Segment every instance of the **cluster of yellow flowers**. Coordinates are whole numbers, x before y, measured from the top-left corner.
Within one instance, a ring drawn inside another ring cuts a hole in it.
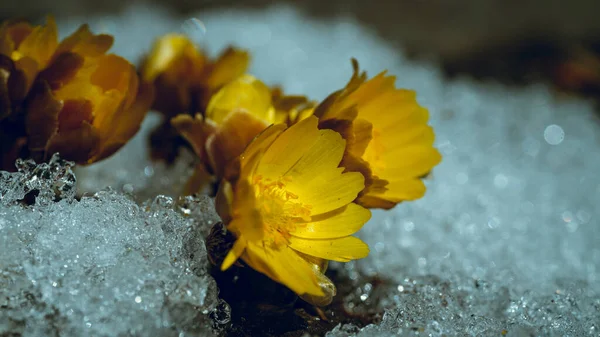
[[[35,27],[23,22],[5,22],[0,28],[0,131],[3,166],[7,167],[17,157],[27,156],[43,160],[58,151],[63,158],[82,164],[92,163],[112,155],[136,133],[147,110],[151,108],[165,115],[164,132],[173,132],[187,141],[199,159],[196,171],[185,191],[190,194],[198,192],[210,182],[217,182],[216,208],[226,227],[237,239],[220,265],[223,271],[240,259],[256,270],[283,284],[311,303],[325,306],[335,294],[335,286],[324,274],[328,261],[346,262],[368,256],[368,246],[354,235],[371,218],[371,208],[390,209],[400,202],[420,198],[426,191],[422,180],[442,158],[433,146],[434,132],[428,124],[428,111],[417,103],[414,91],[395,88],[395,78],[383,72],[369,80],[353,59],[354,73],[346,86],[319,103],[302,96],[287,96],[278,88],[271,88],[247,72],[250,57],[246,51],[230,48],[212,61],[185,36],[173,34],[159,38],[141,64],[139,77],[131,64],[119,56],[106,54],[112,43],[112,36],[92,34],[85,25],[58,44],[55,22],[50,18],[46,25]]]
[[[300,96],[286,96],[278,89],[271,88],[252,75],[244,74],[248,63],[247,53],[229,50],[206,70],[203,55],[184,36],[166,36],[158,41],[144,64],[143,73],[149,78],[163,78],[156,86],[157,95],[179,93],[177,103],[180,113],[171,119],[171,124],[189,143],[201,161],[187,191],[197,192],[212,176],[219,184],[216,202],[218,214],[237,239],[220,267],[225,270],[240,259],[256,270],[285,285],[308,301],[320,305],[329,303],[335,294],[335,285],[323,274],[329,260],[345,262],[367,256],[369,249],[365,243],[353,236],[371,217],[370,208],[390,209],[401,201],[418,199],[426,192],[422,179],[441,159],[439,152],[433,147],[434,133],[428,123],[428,111],[417,103],[414,91],[394,88],[395,78],[383,72],[371,79],[359,70],[358,63],[353,59],[354,73],[347,85],[318,104]],[[220,81],[209,81],[216,72]],[[194,78],[185,77],[181,73],[196,74]]]

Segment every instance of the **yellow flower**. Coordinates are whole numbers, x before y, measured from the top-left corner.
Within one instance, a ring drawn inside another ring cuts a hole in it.
[[[342,165],[350,171],[356,171],[364,173],[366,186],[357,199],[357,203],[369,208],[391,208],[401,201],[418,199],[425,194],[425,186],[421,179],[441,161],[441,154],[433,147],[434,139],[433,129],[428,124],[428,111],[417,103],[415,91],[395,88],[395,77],[382,72],[370,80],[366,80],[366,73],[360,73],[357,62],[353,59],[354,73],[346,87],[332,94],[315,109],[315,114],[320,120],[320,128],[329,128],[340,132],[348,142]]]
[[[172,124],[185,139],[189,142],[202,163],[186,189],[186,193],[193,193],[201,188],[206,179],[200,179],[211,173],[218,179],[222,177],[227,164],[240,155],[253,138],[270,125],[276,123],[290,123],[292,119],[296,119],[300,109],[308,109],[309,103],[306,98],[299,96],[285,96],[278,90],[272,90],[261,81],[253,76],[246,74],[227,84],[212,96],[204,115],[198,114],[194,119],[190,115],[182,114],[172,119]]]
[[[365,257],[369,251],[366,244],[351,235],[358,231],[370,217],[370,211],[352,202],[364,186],[364,177],[358,172],[343,173],[344,168],[339,167],[346,143],[339,134],[331,130],[319,130],[317,118],[311,116],[286,129],[284,124],[272,125],[254,139],[239,157],[228,168],[217,197],[217,210],[223,221],[237,239],[221,266],[222,271],[227,269],[239,258],[256,270],[285,285],[304,298],[330,298],[332,294],[332,284],[321,272],[323,267],[316,266],[324,259],[344,262]]]
[[[211,95],[224,85],[244,74],[249,64],[249,54],[245,51],[239,50],[231,47],[227,49],[214,61],[209,60],[205,54],[184,35],[174,34],[167,34],[156,41],[147,57],[143,62],[141,69],[142,76],[145,81],[154,82],[156,90],[156,98],[152,108],[169,116],[174,116],[181,113],[193,114],[204,111]]]
[[[50,17],[46,26],[33,27],[26,22],[5,22],[0,29],[0,54],[2,66],[0,73],[0,97],[8,97],[10,103],[2,106],[0,113],[5,119],[0,118],[1,128],[14,127],[21,130],[15,139],[25,139],[30,156],[39,159],[46,159],[58,151],[64,159],[83,164],[89,164],[112,155],[136,133],[152,99],[152,89],[150,85],[140,83],[134,67],[120,56],[105,54],[113,42],[113,37],[104,34],[94,35],[85,24],[74,33],[58,44],[56,24]]]

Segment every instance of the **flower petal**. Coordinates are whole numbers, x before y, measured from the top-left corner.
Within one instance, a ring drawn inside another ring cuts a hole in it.
[[[317,119],[313,117],[304,120],[286,129],[268,149],[263,156],[257,169],[256,174],[275,180],[281,177],[287,172],[301,159],[317,140],[319,136],[319,132],[317,128]]]
[[[298,226],[295,231],[291,232],[290,234],[297,237],[311,239],[321,239],[345,237],[353,234],[359,230],[370,219],[371,215],[370,211],[354,203],[350,203],[349,205],[339,210],[321,215],[317,217],[313,217],[312,221]]]
[[[212,66],[205,81],[207,87],[214,90],[224,85],[245,73],[248,68],[250,59],[248,52],[230,47],[222,53]]]
[[[386,162],[388,166],[381,168],[374,168],[373,171],[379,177],[388,180],[394,180],[409,177],[420,178],[434,168],[441,160],[441,155],[435,148],[428,146],[411,146],[409,147],[404,147],[389,151],[382,156]]]
[[[239,111],[248,113],[263,121],[268,125],[274,123],[275,112],[271,102],[271,93],[269,88],[261,81],[250,75],[244,75],[227,84],[216,93],[211,99],[208,105],[205,116],[218,124],[222,124],[231,113]]]
[[[305,254],[330,260],[342,262],[347,262],[352,260],[366,257],[369,252],[368,246],[361,240],[355,237],[350,236],[342,238],[330,240],[325,239],[319,240],[315,240],[299,238],[291,236],[290,241],[290,247]]]
[[[279,250],[274,250],[266,246],[249,241],[245,254],[241,256],[243,260],[256,270],[266,275],[272,279],[283,284],[298,294],[310,294],[318,296],[323,296],[324,294],[314,273],[310,264],[299,256],[296,252],[286,246]]]
[[[260,119],[249,113],[243,112],[234,112],[227,117],[219,128],[211,135],[207,139],[205,146],[208,158],[214,173],[218,178],[224,177],[226,166],[234,159],[239,156],[253,139],[268,126]]]
[[[85,24],[78,28],[74,33],[64,39],[57,47],[56,54],[59,55],[66,52],[70,52],[87,57],[96,57],[101,55],[108,51],[111,47],[114,39],[111,35],[103,34],[94,35],[89,29],[89,25]]]
[[[221,272],[226,270],[233,265],[244,252],[247,245],[247,241],[242,237],[236,240],[231,249],[226,256],[221,266]]]
[[[207,138],[215,132],[216,132],[216,126],[213,122],[205,120],[200,114],[197,114],[195,118],[187,114],[181,114],[171,119],[171,124],[177,131],[192,147],[195,153],[201,160],[205,160],[205,147]]]
[[[16,51],[20,57],[16,58],[28,57],[34,60],[37,64],[39,69],[45,68],[53,55],[58,45],[58,33],[56,23],[52,17],[48,17],[46,26],[36,26],[27,37],[21,42]]]
[[[63,102],[56,99],[50,89],[47,83],[43,82],[39,82],[30,92],[30,98],[27,107],[26,119],[25,123],[28,140],[29,149],[33,152],[41,152],[45,151],[49,141],[56,133],[58,129],[58,116],[63,107]]]

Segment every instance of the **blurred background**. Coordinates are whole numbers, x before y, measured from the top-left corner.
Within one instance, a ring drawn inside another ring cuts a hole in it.
[[[574,0],[569,2],[558,0],[450,0],[382,0],[372,1],[350,0],[333,0],[329,1],[309,0],[300,1],[286,0],[275,1],[259,0],[234,1],[202,0],[106,0],[102,1],[88,0],[32,0],[14,1],[0,1],[0,18],[19,17],[36,20],[49,13],[63,19],[73,16],[84,17],[91,14],[117,14],[133,4],[151,3],[166,7],[183,20],[188,19],[188,14],[211,9],[259,9],[281,3],[290,4],[310,16],[324,19],[349,14],[394,45],[402,47],[409,56],[440,62],[447,74],[452,76],[466,72],[478,78],[493,78],[504,82],[523,83],[547,79],[560,88],[598,97],[600,79],[600,62],[598,58],[600,47],[600,2],[595,0]]]

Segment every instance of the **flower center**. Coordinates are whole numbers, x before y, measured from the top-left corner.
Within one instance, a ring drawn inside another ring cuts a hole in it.
[[[298,202],[298,196],[287,190],[285,185],[290,181],[281,178],[275,181],[258,176],[255,176],[253,181],[254,185],[258,208],[262,217],[265,234],[263,239],[266,243],[271,244],[274,248],[278,248],[289,243],[290,233],[299,226],[310,219],[310,212],[311,206]]]

